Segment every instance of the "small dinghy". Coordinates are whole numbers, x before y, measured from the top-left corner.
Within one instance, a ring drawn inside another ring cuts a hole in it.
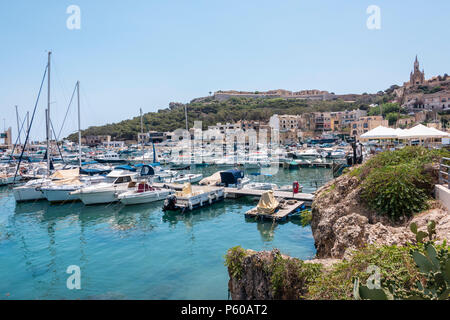
[[[125,205],[131,205],[138,204],[149,203],[157,201],[164,200],[170,195],[175,193],[173,190],[165,188],[159,188],[148,185],[147,182],[139,182],[135,190],[129,191],[123,193],[118,195],[118,199]]]

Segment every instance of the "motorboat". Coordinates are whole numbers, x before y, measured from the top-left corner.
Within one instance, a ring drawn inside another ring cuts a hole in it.
[[[264,182],[251,182],[241,187],[244,189],[263,190],[274,190],[278,189],[278,185],[272,183]]]
[[[244,172],[240,170],[238,170],[232,169],[234,170],[221,171],[220,174],[221,181],[220,181],[219,185],[232,188],[241,188],[247,184],[250,183],[250,179],[246,177],[244,177]]]
[[[16,201],[17,202],[31,201],[45,199],[45,197],[41,191],[40,188],[50,182],[51,182],[51,178],[44,178],[38,179],[28,181],[25,185],[13,188],[13,194]]]
[[[307,150],[299,151],[295,152],[296,157],[299,158],[317,158],[321,157],[321,154],[315,149],[305,149]]]
[[[100,163],[122,163],[126,161],[122,159],[121,159],[119,154],[115,152],[111,151],[104,153],[95,157],[94,156],[94,160]]]
[[[137,173],[124,170],[114,170],[106,176],[106,181],[91,186],[83,187],[70,193],[72,195],[77,195],[82,202],[86,205],[111,203],[118,201],[118,195],[127,191],[135,186],[135,180]]]
[[[134,190],[127,191],[118,195],[118,199],[125,205],[131,205],[138,204],[149,203],[157,201],[164,200],[170,195],[176,193],[173,190],[165,188],[158,188],[150,185],[146,182],[139,182]]]
[[[83,187],[90,186],[100,183],[106,180],[104,176],[83,176],[79,177],[77,176],[71,179],[61,180],[48,183],[40,188],[45,198],[52,203],[63,202],[76,201],[80,200],[78,196],[71,193]]]
[[[182,192],[180,191],[173,195],[167,197],[164,203],[163,210],[165,211],[184,210],[190,210],[212,204],[219,201],[223,200],[225,195],[223,187],[201,186],[193,186],[189,183],[184,185]]]
[[[49,177],[33,180],[28,181],[25,185],[20,186],[13,189],[13,194],[17,202],[26,201],[30,201],[44,199],[46,198],[42,192],[41,188],[45,186],[53,181],[72,179],[79,175],[79,169],[73,169],[71,170],[58,170]]]
[[[202,180],[203,178],[203,174],[196,174],[189,173],[185,174],[180,174],[174,177],[167,179],[165,179],[165,182],[170,183],[177,183],[181,184],[189,182],[190,183],[196,183]]]

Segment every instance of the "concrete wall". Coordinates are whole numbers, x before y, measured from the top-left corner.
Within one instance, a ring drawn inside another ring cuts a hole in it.
[[[450,189],[447,188],[447,186],[441,185],[435,185],[435,198],[441,202],[445,207],[448,210],[450,210]]]

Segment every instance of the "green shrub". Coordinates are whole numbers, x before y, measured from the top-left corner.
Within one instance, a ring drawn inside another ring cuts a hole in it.
[[[407,163],[399,165],[383,167],[377,170],[373,170],[366,178],[362,184],[361,195],[369,207],[375,210],[379,213],[387,215],[394,219],[403,216],[408,216],[414,213],[419,212],[427,208],[427,201],[429,197],[426,189],[420,186],[426,186],[430,184],[430,178],[422,173],[422,168],[418,167],[415,163]]]
[[[312,218],[312,211],[310,210],[303,210],[300,214],[301,219],[301,223],[303,227],[310,225]]]
[[[227,252],[224,265],[227,266],[230,273],[230,276],[236,279],[240,279],[242,277],[243,269],[242,262],[243,264],[243,259],[247,256],[247,252],[240,246],[235,246],[237,247],[230,248]]]
[[[322,271],[322,267],[320,264],[306,263],[301,260],[294,258],[283,258],[281,254],[278,252],[270,265],[266,268],[271,280],[273,297],[276,299],[294,299],[303,298],[307,291],[308,286],[316,277],[320,275]]]
[[[369,276],[366,269],[371,265],[378,266],[381,273],[381,282],[382,286],[386,286],[390,283],[394,282],[403,288],[409,289],[415,286],[416,281],[420,280],[420,274],[412,258],[409,253],[410,247],[384,246],[380,247],[371,245],[354,252],[350,260],[344,260],[335,264],[330,271],[322,273],[312,281],[308,287],[307,299],[318,300],[349,300],[353,299],[353,279],[358,278],[362,281],[366,282]]]
[[[388,300],[409,299],[420,300],[424,299],[431,300],[448,300],[450,293],[450,271],[449,248],[446,244],[446,240],[442,245],[437,245],[431,240],[426,243],[420,242],[415,245],[410,245],[410,257],[414,260],[418,274],[417,280],[415,286],[408,285],[406,288],[403,282],[395,278],[382,281],[380,288],[369,288],[368,286],[360,284],[359,278],[355,279],[353,294],[354,298],[358,300],[362,299],[375,300]]]
[[[363,165],[352,170],[348,175],[356,177],[361,181],[361,198],[368,206],[381,214],[387,215],[394,219],[404,215],[408,216],[427,208],[427,201],[430,197],[437,178],[434,171],[430,170],[430,164],[437,163],[442,156],[449,157],[449,152],[445,150],[429,150],[423,147],[417,146],[408,146],[399,150],[383,152],[366,161]]]

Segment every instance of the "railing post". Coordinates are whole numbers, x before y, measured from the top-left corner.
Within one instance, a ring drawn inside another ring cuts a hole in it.
[[[443,160],[441,157],[439,167],[439,171],[438,178],[439,184],[443,184],[442,175],[442,164]]]

